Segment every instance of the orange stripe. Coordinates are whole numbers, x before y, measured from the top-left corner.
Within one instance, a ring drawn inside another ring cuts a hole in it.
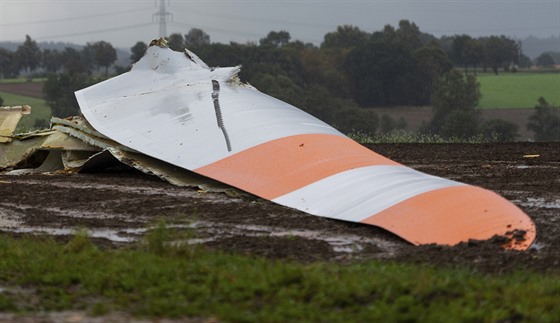
[[[316,134],[306,134],[286,137],[274,140],[248,149],[203,167],[193,170],[198,173],[226,183],[267,199],[273,199],[334,174],[355,168],[374,165],[399,165],[399,164],[371,151],[348,138],[336,135]]]
[[[532,221],[525,213],[510,202],[493,192],[475,186],[455,186],[424,193],[404,201],[362,221],[364,223],[375,225],[386,229],[400,236],[413,244],[438,244],[453,245],[469,239],[485,240],[497,235],[505,235],[515,229],[527,231],[523,241],[507,245],[508,248],[523,250],[527,249],[536,238],[536,229]]]

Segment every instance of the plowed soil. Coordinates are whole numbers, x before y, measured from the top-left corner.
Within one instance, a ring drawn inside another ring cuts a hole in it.
[[[513,143],[509,144],[384,144],[367,146],[372,150],[410,167],[431,174],[483,187],[497,192],[524,210],[537,225],[537,242],[527,251],[507,251],[501,248],[499,239],[467,242],[456,246],[413,246],[388,232],[371,226],[350,223],[312,216],[250,195],[240,194],[233,196],[224,193],[204,192],[194,188],[181,188],[126,168],[92,174],[52,174],[48,175],[0,176],[0,230],[14,235],[51,234],[67,239],[76,229],[87,228],[95,241],[106,246],[118,247],[141,239],[147,228],[161,219],[181,230],[194,230],[197,237],[190,242],[203,244],[210,248],[229,252],[306,262],[324,261],[331,262],[349,262],[373,259],[388,261],[427,263],[439,266],[467,266],[486,272],[498,272],[528,269],[543,272],[560,268],[560,143]]]

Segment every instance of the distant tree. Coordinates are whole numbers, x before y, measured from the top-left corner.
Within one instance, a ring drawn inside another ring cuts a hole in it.
[[[38,47],[36,41],[32,40],[29,35],[26,35],[26,38],[22,45],[19,46],[16,52],[16,56],[20,67],[26,70],[27,77],[28,77],[30,81],[32,77],[31,74],[40,63],[41,59],[41,52]]]
[[[107,78],[108,74],[108,68],[116,61],[117,57],[115,48],[109,43],[104,41],[99,41],[92,44],[93,54],[93,60],[96,66],[102,67],[105,69],[105,73],[104,73]]]
[[[342,68],[348,77],[352,91],[352,96],[359,105],[365,107],[408,105],[414,105],[422,96],[422,89],[419,85],[421,81],[418,77],[417,67],[411,53],[396,42],[387,41],[385,33],[378,33],[368,42],[352,49],[345,58]]]
[[[373,109],[364,109],[356,107],[345,107],[335,111],[334,118],[332,125],[340,131],[347,134],[354,132],[357,132],[367,134],[374,134],[377,130],[379,122],[379,118]]]
[[[185,46],[190,49],[191,48],[196,48],[201,46],[210,44],[210,36],[205,32],[201,29],[195,28],[193,28],[189,30],[189,31],[185,36]]]
[[[338,26],[336,31],[325,34],[324,39],[321,45],[321,49],[332,48],[351,48],[362,44],[367,41],[369,37],[368,33],[361,30],[357,27],[349,25],[345,25],[341,26]]]
[[[62,68],[63,64],[63,55],[58,50],[54,49],[53,50],[49,49],[44,49],[42,53],[42,62],[41,64],[44,69],[48,72],[53,73],[57,72]]]
[[[536,141],[560,141],[560,107],[552,107],[542,96],[538,100],[538,105],[536,105],[534,114],[530,116],[527,125],[527,129],[534,132]]]
[[[481,126],[481,133],[487,140],[501,142],[510,142],[514,141],[518,136],[518,126],[514,123],[499,119],[492,119],[484,122]]]
[[[476,39],[474,39],[468,35],[460,35],[453,38],[451,49],[451,56],[455,64],[463,66],[467,74],[469,65],[473,67],[473,71],[476,76],[476,67],[484,61],[484,57],[485,51],[484,47],[480,41]]]
[[[66,47],[62,53],[63,61],[63,66],[65,73],[71,74],[88,73],[90,72],[89,64],[87,63],[82,54],[82,52],[70,47]]]
[[[555,64],[560,64],[560,51],[547,51],[543,53],[549,54],[552,57]]]
[[[533,63],[529,57],[525,55],[521,54],[519,60],[519,67],[524,68],[529,68],[533,66]]]
[[[79,52],[80,56],[80,60],[88,72],[88,73],[92,73],[94,70],[98,68],[95,61],[95,49],[93,45],[93,43],[86,43],[86,47],[85,45]]]
[[[519,58],[519,52],[518,43],[504,36],[489,36],[491,37],[481,39],[485,50],[485,58],[484,63],[492,68],[493,72],[497,75],[500,68],[517,63]]]
[[[464,66],[466,73],[467,69],[467,63],[466,52],[467,43],[473,39],[469,35],[463,34],[465,35],[459,35],[454,37],[452,41],[451,50],[451,58],[455,64]]]
[[[94,80],[84,73],[75,73],[71,74],[67,73],[62,74],[51,74],[45,82],[43,89],[46,98],[47,104],[51,109],[53,115],[59,117],[66,117],[79,114],[79,106],[73,92],[94,84]]]
[[[421,48],[416,50],[412,54],[413,58],[417,67],[417,73],[416,78],[419,78],[418,87],[419,95],[418,100],[414,103],[417,105],[424,105],[430,103],[433,83],[453,67],[449,58],[441,48],[435,42],[431,42]]]
[[[396,38],[395,39],[398,43],[409,51],[413,51],[423,46],[421,39],[421,33],[418,26],[413,22],[406,20],[399,20],[399,27],[395,33]]]
[[[17,62],[14,53],[4,48],[0,48],[0,78],[11,78],[15,77],[19,74],[19,70]]]
[[[476,134],[479,121],[478,111],[475,109],[478,104],[480,97],[479,85],[474,76],[469,75],[465,76],[460,72],[456,70],[450,70],[446,75],[438,80],[434,85],[432,97],[433,114],[431,120],[428,125],[428,132],[437,133],[445,137],[468,137]]]
[[[471,65],[473,69],[474,74],[476,75],[476,69],[478,65],[484,62],[484,48],[482,44],[479,40],[475,39],[469,39],[466,43],[463,49],[463,56],[465,60],[465,66]]]
[[[140,60],[144,55],[148,47],[146,43],[139,41],[132,47],[131,46],[131,50],[130,61],[134,63]]]
[[[535,61],[536,65],[540,67],[550,67],[554,66],[555,63],[553,58],[552,57],[549,53],[543,53],[537,57]]]
[[[347,77],[346,73],[342,73],[340,70],[341,63],[344,62],[347,51],[344,50],[332,49],[307,48],[300,53],[300,57],[304,81],[309,84],[314,84],[334,95],[340,98],[350,98],[351,92],[351,85]]]
[[[281,47],[288,44],[291,38],[290,33],[286,31],[282,31],[276,32],[277,31],[272,31],[266,36],[268,37],[263,38],[259,41],[261,46],[265,46],[276,47],[276,48]]]
[[[0,98],[0,106],[3,106],[4,102],[4,100],[1,96]]]
[[[183,52],[185,48],[185,42],[183,36],[179,33],[173,33],[169,35],[167,44],[170,49],[177,51]]]

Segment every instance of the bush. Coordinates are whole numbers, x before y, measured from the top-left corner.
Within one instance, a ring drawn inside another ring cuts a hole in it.
[[[504,120],[498,119],[494,119],[486,121],[482,124],[481,128],[481,132],[486,140],[492,141],[503,142],[510,142],[514,141],[518,136],[518,126],[515,124]]]
[[[551,107],[543,97],[538,98],[538,104],[535,108],[535,113],[529,117],[529,121],[527,124],[527,129],[531,131],[535,132],[535,140],[544,142],[551,141],[560,141],[560,108],[556,107]]]
[[[457,137],[460,138],[468,138],[476,136],[478,132],[478,127],[479,121],[478,114],[472,111],[457,110],[453,110],[446,115],[441,128],[439,134],[445,138]]]

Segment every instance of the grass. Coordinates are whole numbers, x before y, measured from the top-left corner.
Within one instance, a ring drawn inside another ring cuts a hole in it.
[[[31,115],[24,115],[20,122],[18,126],[18,131],[29,130],[35,128],[37,120],[41,120],[44,125],[48,125],[51,115],[51,108],[47,105],[45,100],[9,93],[4,92],[0,92],[0,97],[2,97],[4,101],[3,105],[7,106],[28,105],[32,107]]]
[[[560,106],[560,73],[543,73],[519,72],[517,73],[502,73],[498,75],[490,74],[479,74],[477,78],[480,83],[482,96],[479,107],[484,109],[495,108],[533,108],[537,103],[538,97],[543,97],[553,106]]]
[[[146,243],[127,248],[115,249],[101,249],[92,244],[86,235],[81,233],[65,245],[45,237],[14,238],[0,234],[0,312],[31,312],[73,310],[87,310],[92,316],[114,311],[123,311],[139,317],[162,318],[198,317],[230,321],[257,321],[276,322],[299,321],[330,321],[334,322],[363,321],[417,321],[446,322],[450,320],[486,322],[523,320],[529,321],[554,322],[560,315],[560,273],[539,274],[528,272],[517,272],[498,275],[484,274],[467,269],[435,268],[431,266],[369,261],[343,265],[330,263],[303,264],[221,253],[185,245],[175,245],[167,243],[172,235],[165,226],[158,225]]]

